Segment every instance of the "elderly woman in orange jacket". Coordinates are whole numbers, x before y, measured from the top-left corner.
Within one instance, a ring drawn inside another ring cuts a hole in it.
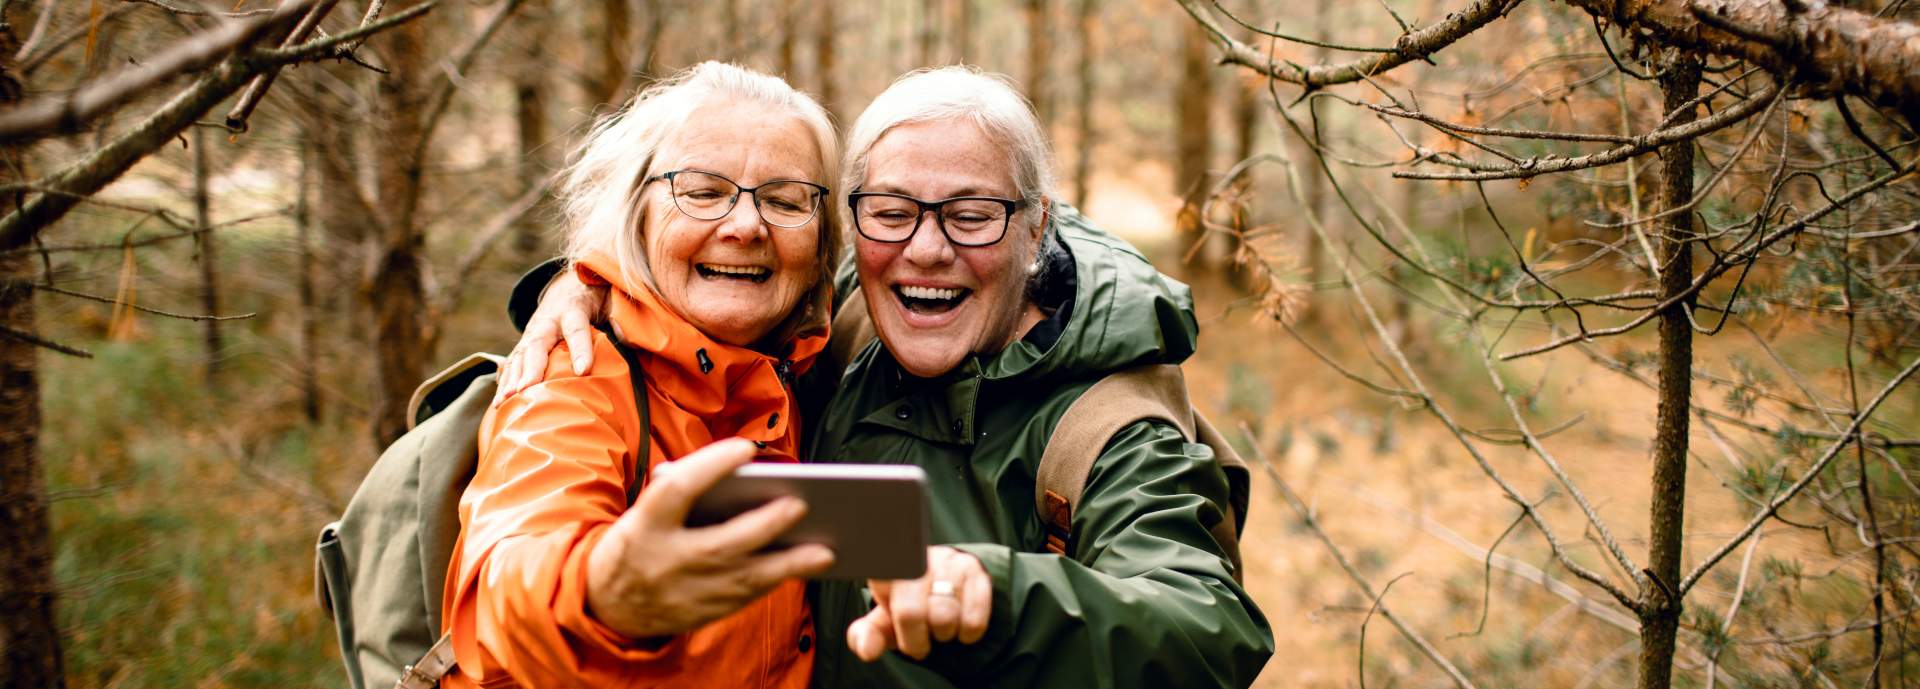
[[[448,578],[442,616],[454,640],[458,666],[447,687],[678,686],[805,686],[811,670],[811,623],[800,578],[828,568],[833,554],[817,545],[766,553],[759,549],[797,520],[805,507],[789,498],[715,526],[689,529],[682,525],[690,499],[746,461],[796,461],[799,422],[791,375],[805,370],[825,345],[838,222],[824,183],[837,177],[838,143],[825,110],[778,78],[708,62],[646,91],[595,128],[565,177],[566,252],[582,280],[611,285],[610,320],[616,335],[636,351],[645,375],[649,429],[642,435],[626,362],[604,336],[596,335],[591,368],[576,374],[566,347],[551,353],[542,382],[495,403],[481,429],[479,470],[460,503],[462,530]],[[645,480],[634,505],[627,505],[628,486]],[[632,466],[637,456],[650,457],[652,466]]]

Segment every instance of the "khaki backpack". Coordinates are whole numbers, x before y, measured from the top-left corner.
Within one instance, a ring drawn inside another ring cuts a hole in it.
[[[430,689],[454,666],[451,643],[440,633],[442,593],[459,528],[458,503],[478,464],[478,429],[495,393],[497,370],[504,360],[498,355],[477,352],[427,380],[415,392],[408,407],[409,431],[382,452],[351,499],[341,519],[323,526],[317,543],[315,583],[320,606],[332,618],[352,689]],[[648,418],[643,372],[633,351],[608,333],[630,368],[640,431],[638,466],[646,466]],[[642,482],[628,486],[628,503],[633,503]]]
[[[1229,559],[1235,581],[1242,581],[1244,567],[1238,543],[1250,502],[1250,469],[1242,457],[1190,402],[1181,368],[1175,365],[1145,365],[1109,373],[1068,406],[1050,435],[1036,474],[1036,509],[1047,533],[1046,550],[1058,554],[1068,554],[1072,541],[1072,515],[1079,504],[1092,466],[1116,434],[1139,421],[1156,420],[1175,426],[1188,441],[1206,447],[1225,475],[1229,487],[1228,505],[1221,506],[1225,517],[1209,529]],[[871,323],[863,294],[857,287],[846,297],[832,323],[834,338],[827,353],[828,371],[842,371],[877,335]]]

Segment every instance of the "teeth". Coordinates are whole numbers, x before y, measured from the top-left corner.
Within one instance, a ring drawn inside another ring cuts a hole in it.
[[[767,268],[752,266],[734,266],[711,264],[703,264],[703,267],[709,271],[722,274],[756,277],[770,273]]]
[[[929,300],[950,300],[959,296],[962,290],[958,288],[937,288],[918,286],[908,286],[902,285],[899,289],[902,295],[909,298]]]

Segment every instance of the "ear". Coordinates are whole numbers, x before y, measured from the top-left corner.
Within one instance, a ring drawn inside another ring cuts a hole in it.
[[[1040,217],[1038,222],[1035,226],[1034,238],[1036,242],[1042,239],[1046,230],[1050,225],[1052,220],[1052,215],[1051,211],[1052,203],[1050,197],[1042,196],[1039,200]]]

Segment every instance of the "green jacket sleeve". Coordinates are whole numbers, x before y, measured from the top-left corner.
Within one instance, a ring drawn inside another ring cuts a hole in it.
[[[1186,442],[1174,428],[1155,422],[1142,422],[1119,432],[1096,463],[1074,518],[1072,556],[1019,552],[998,544],[962,544],[955,546],[978,557],[993,579],[993,611],[987,634],[977,645],[939,644],[926,663],[959,685],[974,677],[1000,686],[1215,687],[1250,685],[1273,651],[1272,629],[1249,596],[1232,578],[1226,557],[1207,529],[1223,517],[1228,486],[1209,449]]]

